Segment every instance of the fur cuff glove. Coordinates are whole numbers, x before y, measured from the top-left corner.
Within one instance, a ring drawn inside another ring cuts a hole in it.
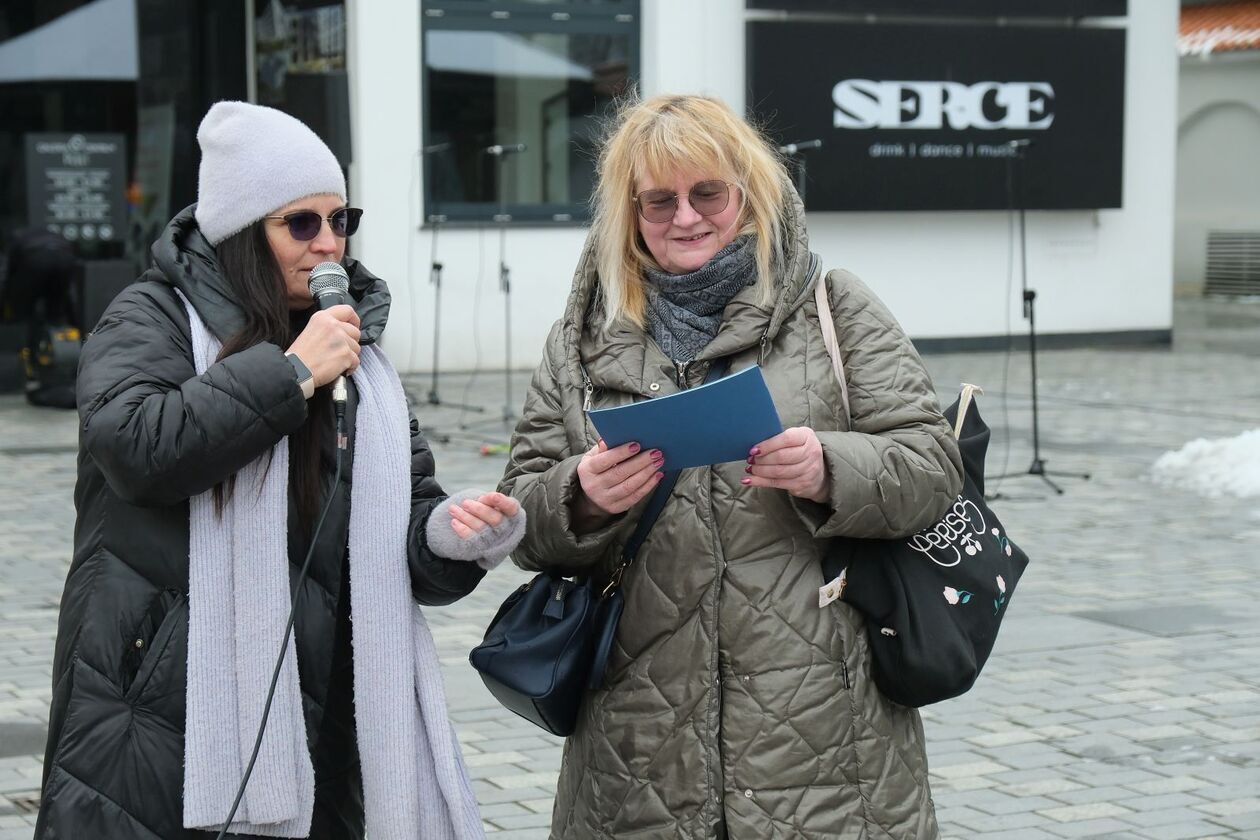
[[[519,543],[525,533],[526,517],[524,509],[520,508],[514,516],[507,517],[497,526],[487,526],[465,540],[456,534],[451,525],[450,506],[468,499],[476,499],[486,491],[467,489],[451,495],[432,510],[426,525],[426,536],[429,549],[436,555],[449,559],[474,561],[484,569],[491,570],[501,563]]]

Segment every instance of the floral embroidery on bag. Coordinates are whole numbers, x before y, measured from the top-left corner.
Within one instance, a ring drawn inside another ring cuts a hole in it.
[[[1012,556],[1012,548],[1007,538],[1001,534],[999,529],[995,527],[996,528],[991,529],[991,533],[995,539],[995,541],[1008,557]]]
[[[999,597],[993,600],[995,610],[994,614],[997,614],[1006,601],[1006,584],[1002,576],[998,575],[996,578],[996,582],[999,592]]]
[[[969,602],[973,593],[965,590],[960,591],[948,586],[944,588],[943,594],[948,603],[952,605],[965,604]]]

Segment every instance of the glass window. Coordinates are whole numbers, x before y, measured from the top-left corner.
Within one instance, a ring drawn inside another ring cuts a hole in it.
[[[599,132],[617,97],[627,93],[638,72],[638,8],[636,2],[558,3],[522,0],[515,3],[495,3],[495,11],[469,10],[469,1],[457,9],[426,9],[423,26],[425,215],[455,221],[486,221],[504,214],[512,221],[581,221],[589,217],[586,203],[592,190]]]
[[[345,169],[351,159],[349,102],[346,54],[346,14],[343,0],[255,0],[254,26],[256,103],[285,111],[303,121],[325,140]]]

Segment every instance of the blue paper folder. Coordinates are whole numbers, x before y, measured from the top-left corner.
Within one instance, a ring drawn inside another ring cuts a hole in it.
[[[612,408],[591,411],[588,415],[610,449],[634,440],[645,449],[660,449],[665,455],[664,469],[670,470],[746,459],[752,446],[781,432],[782,426],[759,367],[754,366],[714,382],[667,396]]]

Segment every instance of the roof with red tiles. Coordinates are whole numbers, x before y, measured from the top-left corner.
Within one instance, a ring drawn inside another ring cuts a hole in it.
[[[1260,0],[1228,0],[1230,1],[1185,6],[1181,7],[1178,49],[1181,55],[1207,55],[1213,53],[1260,50]]]

